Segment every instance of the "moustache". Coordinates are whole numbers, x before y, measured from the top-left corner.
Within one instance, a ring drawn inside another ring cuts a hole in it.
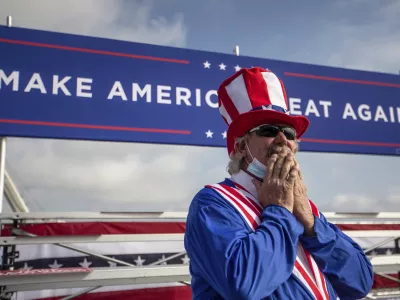
[[[290,148],[288,146],[280,144],[274,144],[270,145],[266,152],[266,157],[269,158],[274,154],[278,154],[283,153],[292,152]]]

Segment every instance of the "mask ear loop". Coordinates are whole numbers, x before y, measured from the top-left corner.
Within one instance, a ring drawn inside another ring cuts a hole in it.
[[[250,150],[247,144],[247,142],[245,142],[245,144],[246,148],[252,159],[253,161],[254,159],[253,155],[252,155]],[[248,165],[249,164],[250,166],[250,164],[245,156],[245,159]]]

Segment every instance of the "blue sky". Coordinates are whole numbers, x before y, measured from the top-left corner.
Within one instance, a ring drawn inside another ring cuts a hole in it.
[[[5,23],[6,15],[12,15],[15,26],[173,46],[232,54],[233,46],[239,45],[241,55],[399,74],[400,62],[400,1],[375,1],[371,0],[301,1],[254,1],[249,2],[232,0],[172,0],[134,1],[78,0],[62,1],[40,0],[33,5],[20,0],[1,0],[0,5],[0,18]],[[9,138],[7,146],[7,168],[32,211],[163,210],[186,210],[192,196],[204,185],[224,179],[227,160],[225,149],[187,147],[100,143],[84,142],[20,139]],[[400,211],[400,185],[399,181],[400,157],[387,157],[335,154],[299,153],[299,158],[311,198],[324,211]],[[169,193],[164,192],[170,186],[178,187]]]

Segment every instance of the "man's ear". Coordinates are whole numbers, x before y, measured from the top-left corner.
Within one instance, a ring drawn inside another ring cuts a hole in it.
[[[245,138],[239,143],[238,144],[238,153],[239,151],[242,155],[242,156],[246,157],[247,155],[247,150],[246,143],[248,143],[248,139],[247,137]],[[248,144],[247,145],[248,147]]]

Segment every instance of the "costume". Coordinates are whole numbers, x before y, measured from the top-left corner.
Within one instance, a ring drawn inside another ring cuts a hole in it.
[[[310,200],[315,222],[314,228],[315,236],[309,237],[303,236],[304,227],[288,209],[278,205],[270,205],[263,208],[257,198],[257,193],[252,182],[253,177],[242,170],[217,184],[207,185],[196,194],[190,205],[186,223],[185,248],[190,259],[193,299],[315,299],[319,300],[332,299],[362,299],[370,290],[373,283],[373,270],[371,264],[361,248],[334,225],[329,223]],[[230,127],[231,140],[228,137],[228,150],[231,155],[235,151],[232,141],[254,127],[264,123],[289,123],[296,129],[301,137],[308,125],[308,121],[302,117],[280,116],[288,115],[286,94],[282,84],[272,72],[259,68],[241,70],[223,83],[219,91],[221,114]],[[263,117],[258,111],[269,111]],[[282,106],[276,105],[279,100]]]

